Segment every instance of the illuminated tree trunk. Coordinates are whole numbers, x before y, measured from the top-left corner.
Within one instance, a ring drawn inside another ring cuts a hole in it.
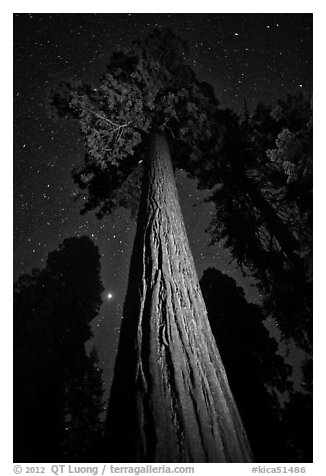
[[[251,460],[251,453],[247,440],[207,318],[207,314],[188,241],[179,203],[168,146],[164,137],[158,134],[152,134],[148,162],[145,166],[142,195],[121,330],[119,347],[109,407],[107,425],[106,455],[112,462],[247,462]]]

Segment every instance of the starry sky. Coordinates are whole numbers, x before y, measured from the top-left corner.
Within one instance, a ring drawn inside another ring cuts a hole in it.
[[[88,235],[100,249],[104,289],[103,302],[99,315],[93,322],[94,342],[98,349],[106,383],[109,387],[112,376],[133,241],[135,230],[135,221],[126,210],[121,209],[99,221],[92,212],[81,216],[79,212],[82,204],[76,199],[78,191],[71,177],[71,171],[82,163],[83,155],[82,143],[77,124],[71,121],[50,119],[44,106],[44,97],[47,89],[62,79],[81,79],[96,86],[113,50],[152,30],[156,26],[170,26],[189,42],[190,51],[187,60],[199,78],[212,84],[222,107],[229,107],[241,114],[244,99],[251,112],[259,101],[274,105],[278,99],[299,89],[312,92],[312,14],[127,14],[60,14],[14,13],[14,278],[45,265],[48,252],[56,249],[65,238]],[[211,204],[201,203],[208,193],[196,190],[196,183],[179,171],[176,176],[181,205],[199,278],[206,267],[213,266],[233,277],[243,286],[250,301],[259,302],[259,296],[253,282],[243,277],[226,250],[220,245],[209,246],[210,236],[206,231],[213,208]]]

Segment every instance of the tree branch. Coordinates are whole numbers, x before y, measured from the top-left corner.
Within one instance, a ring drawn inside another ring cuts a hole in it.
[[[114,131],[126,127],[130,124],[133,122],[131,121],[127,122],[129,123],[123,124],[119,124],[115,123],[109,119],[99,114],[95,111],[86,107],[85,109],[92,113],[97,117],[101,119],[106,122],[115,127]]]

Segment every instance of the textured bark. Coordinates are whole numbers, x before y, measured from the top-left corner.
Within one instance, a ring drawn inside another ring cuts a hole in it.
[[[167,142],[163,136],[153,133],[148,161],[145,167],[142,195],[123,318],[114,380],[112,386],[107,423],[108,437],[105,451],[110,453],[111,462],[251,462],[251,453],[247,440],[208,321],[207,314],[188,241],[179,203]]]

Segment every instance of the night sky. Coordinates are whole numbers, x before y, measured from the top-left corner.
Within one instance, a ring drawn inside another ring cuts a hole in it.
[[[102,220],[97,220],[93,212],[80,216],[81,203],[76,198],[78,191],[71,177],[71,170],[82,163],[83,151],[77,123],[61,119],[55,120],[49,118],[44,106],[44,96],[47,89],[62,79],[81,79],[96,86],[113,50],[150,31],[156,26],[170,26],[189,42],[190,50],[187,60],[199,78],[212,84],[222,107],[229,107],[241,114],[244,99],[251,112],[259,101],[274,105],[277,100],[299,89],[312,92],[312,15],[308,14],[33,14],[14,14],[14,278],[45,265],[48,252],[56,249],[65,238],[88,235],[99,248],[102,257],[103,305],[93,324],[94,341],[98,349],[106,383],[110,382],[113,369],[135,228],[135,220],[131,219],[128,211],[120,209]],[[208,246],[210,235],[205,233],[213,209],[212,205],[200,203],[207,193],[196,191],[196,183],[178,171],[176,178],[182,208],[199,278],[206,267],[213,266],[235,278],[245,289],[248,300],[259,301],[257,290],[241,273],[222,246]]]

